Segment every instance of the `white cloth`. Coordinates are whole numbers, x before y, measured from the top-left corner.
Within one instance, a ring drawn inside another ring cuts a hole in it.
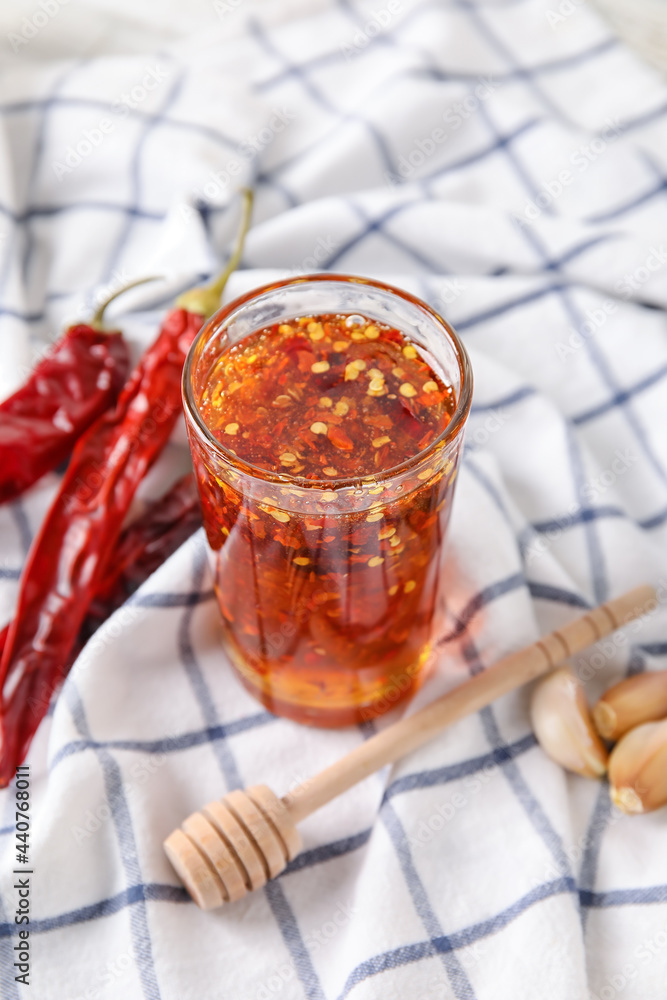
[[[163,5],[152,51],[148,5],[120,5],[105,48],[100,1],[86,59],[48,59],[48,31],[67,56],[67,24],[83,36],[94,7],[71,2],[21,44],[3,76],[0,109],[0,377],[4,394],[21,381],[39,348],[105,287],[142,273],[163,274],[168,283],[138,290],[113,307],[136,352],[148,343],[172,294],[220,266],[237,223],[229,204],[236,186],[251,178],[258,188],[255,224],[228,298],[276,274],[324,267],[388,279],[430,300],[458,327],[472,356],[476,385],[443,582],[448,618],[438,666],[409,711],[602,599],[667,574],[667,246],[667,90],[584,4],[554,22],[551,0],[509,2],[394,0],[374,9],[357,0]],[[368,730],[318,731],[269,717],[237,683],[218,645],[218,616],[200,533],[170,559],[84,650],[30,751],[32,793],[31,988],[15,984],[15,793],[0,799],[0,997],[172,1000],[363,1000],[652,998],[664,995],[667,972],[667,812],[627,819],[611,811],[607,785],[567,775],[534,744],[523,690],[454,726],[429,745],[367,781],[302,823],[305,852],[277,882],[225,910],[203,914],[187,900],[162,852],[161,841],[188,813],[231,788],[265,781],[279,794],[360,743]],[[608,643],[576,660],[592,698],[626,672],[666,666],[667,619],[660,609],[622,643]],[[20,502],[0,509],[0,617],[10,619],[26,547],[52,496],[57,477],[50,475]],[[182,427],[141,493],[155,496],[188,462]]]

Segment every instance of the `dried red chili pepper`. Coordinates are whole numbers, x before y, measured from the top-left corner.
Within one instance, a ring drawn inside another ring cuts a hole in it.
[[[37,727],[46,712],[54,688],[66,670],[79,630],[95,593],[97,577],[108,564],[137,486],[165,445],[181,411],[181,375],[186,353],[205,319],[217,309],[226,279],[238,263],[251,212],[251,194],[245,193],[244,217],[237,245],[225,271],[213,285],[184,294],[168,314],[155,342],[145,353],[122,392],[114,410],[104,414],[78,441],[54,502],[31,548],[21,581],[17,610],[0,664],[2,742],[0,749],[0,788],[7,785],[24,758]]]
[[[106,572],[102,573],[96,588],[95,595],[82,626],[77,643],[70,657],[71,666],[87,640],[114,611],[152,575],[202,524],[202,512],[194,473],[190,473],[176,482],[164,495],[149,505],[141,516],[123,531]],[[9,630],[9,623],[0,632],[0,659],[5,646]]]
[[[86,636],[91,634],[172,554],[202,525],[202,515],[195,475],[190,473],[176,482],[164,495],[149,506],[141,517],[128,526],[121,536],[110,564],[98,581],[95,595],[84,624]]]
[[[121,293],[150,279],[143,278],[125,286],[106,299],[89,323],[70,326],[35,368],[23,386],[0,404],[0,503],[14,499],[64,460],[81,434],[107,409],[115,402],[128,374],[130,358],[127,346],[119,331],[105,331],[102,327],[103,310]]]

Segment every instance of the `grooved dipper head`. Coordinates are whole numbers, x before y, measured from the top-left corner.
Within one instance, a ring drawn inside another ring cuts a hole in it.
[[[233,791],[219,801],[214,801],[189,817],[163,843],[168,858],[194,901],[203,909],[212,909],[241,898],[248,892],[260,887],[283,871],[287,863],[298,854],[302,846],[300,836],[284,804],[267,786],[259,785],[243,791]]]

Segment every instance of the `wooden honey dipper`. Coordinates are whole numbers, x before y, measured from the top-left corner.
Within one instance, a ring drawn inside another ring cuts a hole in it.
[[[499,697],[545,673],[628,622],[656,608],[656,591],[646,584],[600,606],[527,647],[509,655],[419,711],[371,737],[341,759],[279,799],[266,785],[255,785],[244,791],[236,790],[189,816],[164,842],[165,852],[195,902],[203,909],[211,909],[239,899],[278,875],[301,850],[302,842],[295,824],[380,768],[395,761],[425,743],[446,726],[486,706]]]

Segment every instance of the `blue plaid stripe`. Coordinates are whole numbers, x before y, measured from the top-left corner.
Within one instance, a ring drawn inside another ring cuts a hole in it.
[[[103,773],[107,799],[110,805],[120,847],[122,863],[130,889],[141,884],[142,880],[138,861],[136,841],[130,812],[124,789],[120,768],[111,754],[106,749],[98,749],[97,756]],[[155,971],[145,900],[130,910],[130,918],[133,946],[145,1000],[159,1000],[160,994]],[[68,705],[77,729],[82,736],[89,739],[90,735],[85,710],[74,683],[70,681],[65,690]]]
[[[474,1000],[475,993],[463,966],[451,946],[448,936],[444,934],[425,887],[415,867],[403,826],[395,810],[389,801],[385,801],[381,808],[381,817],[394,846],[399,862],[400,867],[406,882],[416,910],[431,940],[442,942],[448,946],[438,950],[454,995],[459,1000]]]
[[[323,991],[309,953],[305,946],[296,918],[281,885],[276,881],[265,886],[264,891],[298,975],[309,1000],[324,1000]],[[220,726],[214,702],[194,653],[190,634],[193,610],[192,606],[184,611],[179,632],[179,650],[181,662],[189,680],[203,716],[209,726]],[[225,782],[227,791],[243,786],[231,747],[227,739],[223,737],[212,744],[218,765]],[[195,552],[192,580],[193,587],[200,586],[207,563],[203,539],[200,533],[198,537],[199,544]]]
[[[423,960],[434,954],[448,954],[459,948],[464,948],[501,930],[531,907],[556,895],[577,892],[572,880],[563,878],[553,881],[533,890],[518,900],[510,907],[488,920],[484,921],[451,935],[404,947],[377,956],[359,966],[349,977],[344,990],[337,1000],[344,1000],[354,986],[365,979],[393,968]]]
[[[533,908],[561,895],[575,895],[584,911],[659,904],[667,901],[665,885],[598,892],[598,862],[609,815],[608,794],[602,788],[587,831],[587,844],[578,878],[573,874],[562,843],[525,779],[520,760],[536,748],[531,734],[505,744],[492,708],[480,716],[488,750],[454,764],[402,775],[386,787],[380,811],[426,938],[367,958],[349,972],[340,1000],[377,975],[439,956],[448,973],[454,995],[473,998],[476,994],[457,952],[502,930]],[[401,795],[458,780],[492,764],[500,768],[505,781],[563,876],[540,885],[501,911],[466,927],[445,933],[437,918],[425,883],[418,875],[398,812]],[[50,769],[81,753],[95,754],[103,773],[123,859],[127,888],[115,896],[35,922],[32,929],[38,934],[128,912],[145,997],[159,997],[147,916],[147,906],[168,907],[187,901],[183,889],[142,881],[129,808],[120,775],[118,754],[171,755],[209,744],[227,788],[242,784],[234,749],[236,736],[271,731],[272,718],[261,712],[221,723],[192,641],[193,615],[215,595],[203,583],[204,563],[198,551],[190,590],[144,590],[131,601],[153,615],[179,615],[179,659],[200,710],[203,725],[164,739],[98,740],[88,727],[85,710],[72,684],[66,693],[80,737],[57,748]],[[491,105],[480,109],[486,137],[472,150],[419,177],[402,204],[377,201],[372,208],[363,196],[347,194],[338,202],[358,220],[356,232],[323,263],[326,268],[344,267],[371,237],[404,257],[431,298],[435,295],[429,276],[448,273],[435,248],[418,241],[409,226],[412,211],[472,168],[508,166],[526,198],[535,198],[538,187],[527,150],[551,122],[568,120],[554,96],[558,79],[588,66],[598,73],[617,54],[618,42],[608,37],[569,56],[538,60],[511,52],[496,29],[497,5],[461,0],[453,5],[496,54],[505,68],[495,78],[531,93],[533,110],[518,120],[498,124]],[[223,156],[237,151],[237,140],[216,129],[177,119],[175,108],[184,79],[176,81],[157,113],[131,112],[141,130],[128,171],[131,182],[129,202],[79,200],[71,205],[43,203],[33,184],[21,209],[0,207],[12,228],[10,253],[20,256],[28,286],[36,279],[36,222],[54,223],[74,213],[102,212],[119,225],[99,275],[107,279],[131,248],[140,222],[159,227],[166,211],[144,207],[146,150],[156,129],[167,129],[181,141],[195,135],[212,143]],[[330,121],[331,131],[295,156],[289,152],[271,170],[255,164],[258,187],[294,207],[303,203],[293,172],[351,123],[362,130],[384,170],[396,174],[396,151],[383,129],[362,111],[346,112],[323,81],[322,69],[339,67],[344,55],[335,49],[316,59],[292,56],[259,21],[253,27],[255,43],[278,63],[279,70],[259,84],[259,92],[272,96],[289,80]],[[623,239],[622,231],[608,229],[594,236],[580,235],[554,250],[537,229],[525,232],[524,240],[534,256],[534,272],[520,294],[505,291],[501,278],[516,269],[492,266],[484,279],[499,279],[497,291],[481,310],[470,296],[454,308],[462,314],[454,326],[471,336],[491,330],[499,320],[520,318],[525,308],[557,303],[568,323],[578,327],[583,317],[577,303],[578,283],[562,271]],[[658,477],[667,482],[665,471],[640,416],[642,394],[660,385],[667,367],[654,368],[629,385],[614,377],[602,346],[586,343],[586,351],[604,389],[604,402],[577,411],[565,432],[573,492],[578,497],[585,479],[579,436],[611,415],[619,416]],[[517,565],[531,537],[553,531],[581,530],[585,542],[591,597],[599,601],[613,585],[601,527],[628,514],[617,504],[583,505],[575,514],[552,513],[517,528],[500,492],[467,450],[465,465],[518,542]],[[357,851],[362,862],[372,830],[367,828],[305,851],[265,893],[306,996],[323,1000],[326,992],[302,934],[299,911],[289,903],[290,876],[331,863]],[[468,595],[441,642],[445,647],[455,643],[472,671],[481,668],[473,634],[485,608],[524,587],[533,600],[573,612],[591,605],[580,591],[530,579],[525,566]],[[57,85],[48,98],[8,102],[0,106],[4,117],[36,116],[39,125],[30,170],[34,180],[43,164],[45,140],[57,109],[109,111],[108,102],[58,93]],[[646,185],[587,219],[589,223],[627,222],[635,210],[664,203],[666,181],[646,157]],[[378,35],[361,56],[403,50],[402,29],[418,26],[427,13],[447,17],[447,6],[430,0],[415,7],[398,26]],[[420,64],[400,69],[393,80],[473,85],[478,74],[445,70],[425,55]],[[489,402],[473,404],[473,416],[530,404],[538,390],[526,384]],[[25,306],[9,300],[0,306],[0,317],[34,324],[43,323],[49,313],[29,298]],[[646,656],[667,656],[667,643],[647,642],[631,651],[629,672],[643,669]],[[665,118],[667,104],[624,121],[623,134],[640,131]],[[9,513],[25,551],[33,534],[27,507],[15,503]],[[667,507],[659,503],[638,523],[641,530],[659,530],[667,521]],[[202,203],[200,212],[213,246],[222,208]],[[353,3],[341,0],[337,7],[353,29],[365,23]],[[0,928],[3,964],[15,929],[5,911]],[[6,978],[0,980],[2,995],[15,1000],[17,990]],[[70,293],[49,288],[42,299],[49,304]],[[0,578],[15,582],[18,568],[2,567]],[[1,286],[7,289],[8,253]],[[546,214],[558,215],[557,207],[546,206]],[[4,825],[0,835],[11,835],[12,827]]]

